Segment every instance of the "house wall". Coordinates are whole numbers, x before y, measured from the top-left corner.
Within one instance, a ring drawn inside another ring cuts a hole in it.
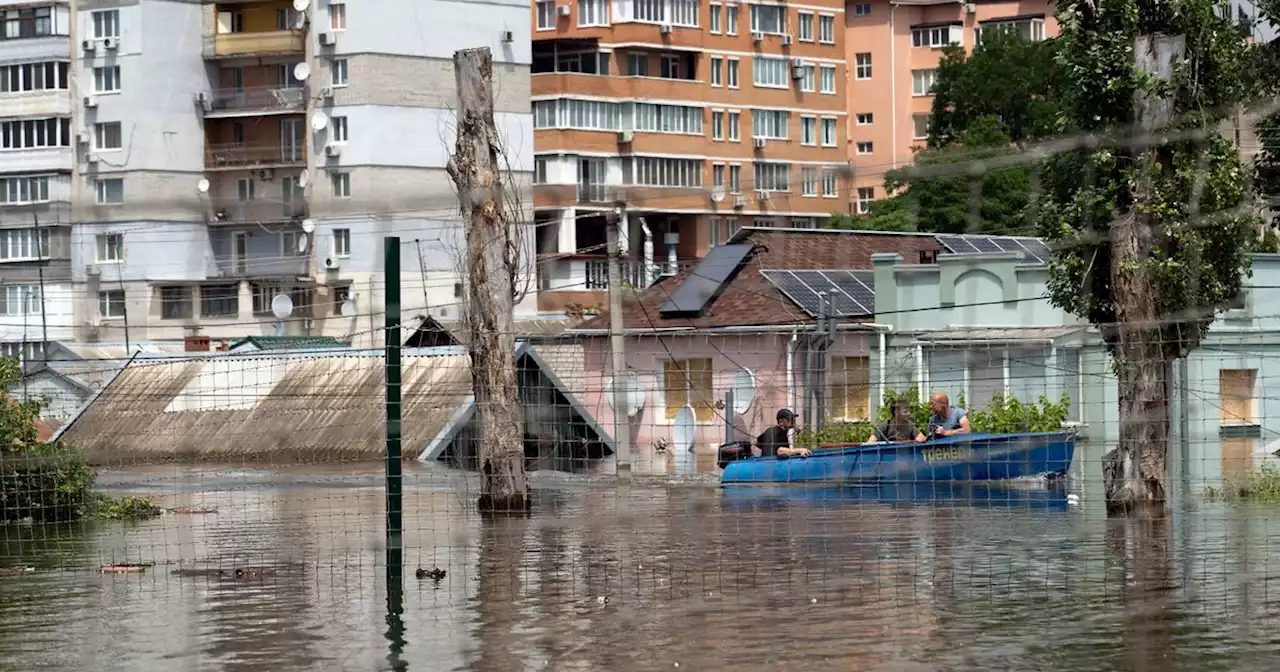
[[[8,392],[18,398],[46,398],[50,404],[40,413],[40,418],[60,423],[69,420],[83,405],[89,398],[91,393],[68,382],[46,371],[19,382],[9,388]]]

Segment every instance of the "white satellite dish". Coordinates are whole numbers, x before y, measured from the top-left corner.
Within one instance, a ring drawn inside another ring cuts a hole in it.
[[[308,218],[303,220],[300,225],[301,228],[304,233],[310,234],[314,232],[316,227],[313,220]]]
[[[293,0],[292,5],[294,9],[298,12],[305,12],[308,8],[310,4],[310,0]]]
[[[305,253],[308,247],[309,239],[309,235],[304,235],[297,238],[297,250],[299,254]]]
[[[342,317],[352,317],[356,315],[357,307],[354,301],[350,300],[346,300],[341,304],[340,313]]]
[[[306,26],[308,21],[308,15],[304,12],[299,12],[297,17],[295,20],[295,29],[299,30],[303,30]]]
[[[311,72],[310,66],[304,62],[300,62],[294,66],[293,71],[294,78],[299,81],[305,81],[309,76]]]
[[[621,384],[624,390],[626,407],[625,411],[628,417],[633,417],[643,409],[645,401],[645,394],[638,375],[634,372],[627,372],[622,378]],[[605,386],[609,407],[614,408],[614,380],[611,378],[606,380]]]
[[[303,169],[299,174],[297,180],[299,186],[304,188],[308,185],[309,181],[309,170]]]
[[[725,189],[723,185],[715,185],[710,192],[710,196],[713,202],[720,203],[725,198]]]
[[[320,131],[327,127],[328,121],[328,117],[321,111],[315,111],[311,118],[311,125],[314,131]]]
[[[692,450],[695,439],[696,420],[693,408],[689,405],[685,405],[676,414],[673,432],[673,441],[677,450]]]
[[[208,194],[211,185],[209,180],[203,178],[198,181],[197,186],[197,191],[202,194]]]
[[[292,315],[294,309],[294,305],[290,297],[286,294],[277,294],[272,300],[271,305],[271,309],[274,316],[278,319],[282,320],[286,319]]]
[[[750,408],[754,400],[756,389],[756,378],[750,370],[744,368],[735,375],[732,386],[734,407],[733,412],[739,415],[745,414]]]

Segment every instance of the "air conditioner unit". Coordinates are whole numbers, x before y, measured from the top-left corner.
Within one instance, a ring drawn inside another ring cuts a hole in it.
[[[966,14],[976,14],[976,3],[965,3],[964,10]]]
[[[82,131],[76,134],[76,140],[77,144],[84,145],[89,143],[89,133]]]
[[[272,180],[274,177],[274,169],[266,168],[258,171],[259,179],[266,181]]]
[[[341,145],[337,144],[329,144],[325,146],[325,155],[328,157],[335,157],[340,156],[341,152]]]
[[[763,32],[752,32],[752,38],[754,42],[763,42],[765,36]]]
[[[566,4],[567,5],[562,5],[558,7],[558,12],[560,16],[566,17],[570,16],[571,11],[570,6]]]
[[[633,142],[634,132],[630,130],[626,130],[624,131],[619,131],[617,134],[617,142],[623,144],[629,143]]]
[[[83,100],[84,107],[89,108],[93,108],[97,106],[97,99],[92,96],[85,96]]]
[[[326,257],[323,262],[325,269],[330,270],[336,270],[340,268],[339,260],[335,257]]]
[[[112,50],[117,48],[118,44],[118,39],[116,38],[108,37],[103,40],[103,45],[105,49]]]
[[[320,46],[333,46],[335,42],[334,34],[326,32],[321,32],[318,37]]]
[[[82,50],[86,52],[94,52],[97,46],[95,41],[91,39],[86,39],[82,41]]]
[[[319,94],[322,99],[329,99],[333,97],[333,89],[330,87],[325,87],[320,90]]]
[[[669,24],[662,24],[660,27],[660,33],[664,35],[670,35],[673,31],[673,26]]]
[[[757,201],[766,201],[770,200],[770,192],[765,190],[757,190],[755,193]]]
[[[802,65],[794,65],[792,68],[792,79],[796,80],[800,80],[804,78],[805,74],[805,67]]]
[[[502,32],[502,42],[507,43],[511,43],[514,39],[513,32],[508,30]]]
[[[92,166],[97,164],[99,162],[99,158],[94,154],[90,153],[86,153],[84,159],[86,164],[88,164]]]
[[[781,44],[784,46],[790,46],[793,42],[793,38],[791,34],[783,34],[781,37]]]
[[[754,145],[755,149],[761,149],[765,148],[767,142],[766,138],[758,137],[754,139]]]
[[[746,199],[745,195],[737,195],[734,197],[733,208],[744,208],[746,205]]]
[[[208,94],[205,92],[197,92],[195,95],[195,103],[203,107],[208,101]]]

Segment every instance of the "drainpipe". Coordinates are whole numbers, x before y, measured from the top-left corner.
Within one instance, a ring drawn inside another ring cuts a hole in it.
[[[644,236],[643,251],[643,259],[645,275],[645,281],[646,287],[650,284],[654,282],[657,277],[656,269],[654,263],[654,249],[652,233],[644,217],[638,217],[639,221],[641,225]]]
[[[796,400],[794,361],[795,352],[798,344],[798,330],[793,330],[787,344],[786,359],[787,408],[795,409],[795,398]]]
[[[897,5],[896,1],[890,5],[889,25],[890,29],[890,71],[891,93],[891,129],[892,139],[890,144],[892,167],[898,168],[898,145],[897,124],[898,126],[896,83],[898,78],[896,68],[896,45],[895,16]]]
[[[872,328],[878,333],[879,361],[878,383],[879,395],[876,406],[878,408],[883,402],[887,389],[887,337],[889,333],[893,331],[893,325],[880,323],[860,323],[860,326]]]

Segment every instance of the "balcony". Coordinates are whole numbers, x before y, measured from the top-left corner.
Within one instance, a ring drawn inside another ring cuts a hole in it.
[[[254,87],[250,88],[235,88],[215,89],[206,95],[205,114],[209,118],[247,116],[270,114],[294,114],[304,112],[306,104],[307,92],[306,87]]]
[[[223,199],[215,198],[210,201],[210,225],[237,225],[267,223],[277,223],[300,220],[306,217],[308,213],[307,205],[299,195],[297,202],[282,203],[278,200],[253,200],[243,201],[232,198]]]
[[[302,255],[294,257],[273,255],[254,256],[218,255],[211,257],[213,276],[219,278],[258,278],[309,277],[310,255]]]
[[[209,145],[206,152],[206,168],[210,170],[238,170],[255,168],[300,167],[305,166],[305,153],[301,145]]]
[[[539,260],[539,291],[608,291],[608,260],[607,255],[575,254],[571,255],[549,255]],[[639,289],[647,288],[655,278],[647,272],[643,260],[623,259],[618,263],[623,285]],[[665,264],[655,261],[652,273],[661,274]]]
[[[60,90],[48,90],[26,91],[0,94],[0,118],[28,117],[71,116],[71,100],[69,91],[65,89]]]
[[[705,81],[690,79],[637,76],[601,75],[566,72],[536,73],[531,76],[531,96],[547,96],[573,94],[615,98],[655,99],[662,100],[702,100],[709,94]]]
[[[305,32],[301,30],[270,30],[253,32],[223,32],[205,37],[204,54],[206,59],[239,58],[291,54],[302,54],[305,50]]]

